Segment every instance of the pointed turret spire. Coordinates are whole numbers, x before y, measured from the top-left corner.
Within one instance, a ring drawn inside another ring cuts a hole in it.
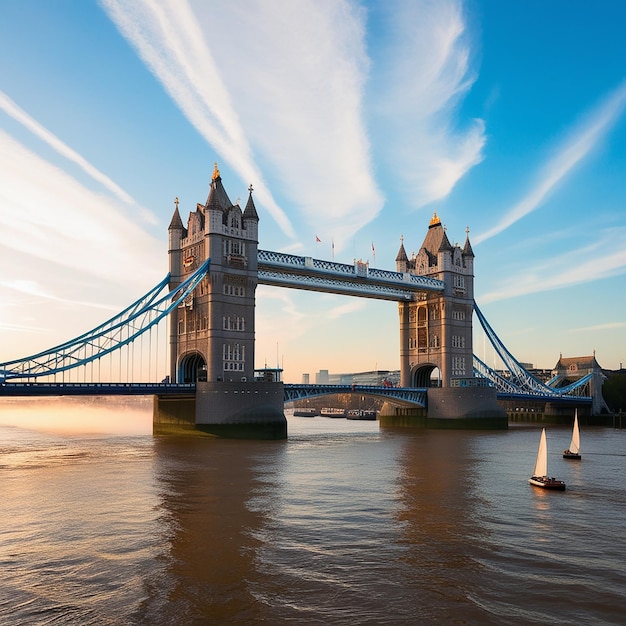
[[[179,202],[178,197],[176,197],[175,202],[175,208],[168,230],[185,230],[179,212],[178,208]]]
[[[259,219],[254,203],[252,196],[253,187],[251,183],[248,189],[249,193],[249,197],[243,214],[243,219],[246,220],[250,219],[254,219],[258,221]]]
[[[466,227],[466,240],[463,249],[463,255],[465,256],[469,256],[473,257],[475,256],[472,249],[469,239],[469,227]]]
[[[408,257],[405,250],[403,243],[403,235],[401,238],[401,243],[396,259],[395,258],[396,263],[401,262],[406,262],[408,261]]]

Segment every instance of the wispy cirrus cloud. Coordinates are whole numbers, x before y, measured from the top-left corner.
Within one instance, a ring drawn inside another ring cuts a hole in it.
[[[473,238],[474,243],[478,244],[502,232],[530,213],[535,211],[560,182],[569,175],[582,160],[587,157],[612,128],[623,113],[626,106],[626,81],[613,92],[591,113],[586,122],[574,131],[571,136],[557,151],[554,157],[541,168],[537,182],[522,200],[506,212],[499,222],[491,229]]]
[[[218,152],[221,156],[244,180],[253,181],[258,200],[266,206],[285,234],[294,238],[293,227],[288,217],[275,201],[256,162],[230,93],[223,79],[221,68],[216,61],[205,33],[215,34],[220,32],[221,9],[212,5],[208,19],[201,23],[187,0],[168,0],[158,3],[142,0],[127,2],[123,0],[102,0],[102,4],[110,18],[121,32],[136,49],[141,58],[197,130]],[[239,39],[230,32],[229,49],[234,51],[239,44]]]
[[[0,90],[0,109],[54,149],[59,154],[77,165],[90,176],[100,183],[124,202],[130,204],[134,203],[133,199],[113,181],[90,163],[81,155],[68,146],[47,129],[34,119],[4,93]]]
[[[136,207],[136,201],[116,183],[98,169],[80,154],[75,151],[42,125],[25,111],[2,91],[0,91],[0,109],[19,123],[63,157],[78,166],[94,180],[112,193],[125,204]],[[144,208],[139,210],[143,218],[153,224],[157,221],[153,213]]]
[[[463,4],[455,0],[408,0],[404,2],[386,3],[381,11],[382,45],[379,59],[373,70],[375,76],[372,88],[377,100],[373,105],[375,123],[384,127],[385,142],[379,142],[386,159],[409,193],[414,209],[447,196],[458,181],[474,166],[483,161],[483,149],[486,142],[485,127],[483,120],[474,119],[464,128],[458,128],[458,104],[471,88],[477,76],[471,67],[471,48],[463,13]]]
[[[32,152],[0,129],[0,264],[8,269],[14,266],[17,253],[30,260],[30,267],[37,263],[38,281],[45,285],[54,271],[54,266],[70,269],[76,275],[114,282],[123,280],[134,285],[149,286],[156,276],[150,259],[159,258],[161,243],[147,234],[121,211],[114,201],[87,189],[69,175]],[[25,280],[12,284],[31,295],[49,293],[34,281]]]
[[[522,269],[515,275],[505,277],[507,282],[480,296],[480,303],[487,303],[571,286],[604,279],[626,273],[626,227],[602,231],[597,240],[586,246],[569,251],[559,256],[544,258],[540,263],[530,264]]]
[[[610,331],[622,329],[626,329],[626,324],[625,320],[620,322],[615,322],[588,326],[571,329],[567,332],[574,333],[594,332],[601,331]]]
[[[290,213],[297,213],[306,226],[307,237],[316,232],[324,241],[334,236],[338,251],[350,240],[350,236],[375,217],[383,207],[383,199],[374,178],[370,144],[364,119],[364,96],[370,61],[366,52],[365,13],[358,3],[341,0],[303,0],[292,2],[253,0],[244,4],[222,1],[208,7],[205,3],[194,1],[193,5],[202,24],[213,24],[211,46],[239,117],[259,162],[265,163],[291,204]],[[215,28],[216,14],[221,27]]]
[[[295,239],[292,222],[274,200],[264,179],[271,176],[291,204],[290,215],[304,220],[309,235],[312,231],[327,239],[334,235],[338,249],[382,210],[384,200],[374,176],[371,140],[366,121],[372,109],[384,120],[387,156],[418,206],[444,197],[471,167],[481,160],[485,138],[483,122],[475,119],[466,130],[456,129],[455,107],[475,80],[469,64],[470,51],[460,2],[408,2],[381,5],[382,24],[369,22],[367,12],[359,3],[346,0],[304,0],[289,3],[263,0],[251,0],[243,4],[219,0],[208,5],[199,1],[100,0],[107,13],[197,130],[242,178],[254,182],[257,199],[268,209],[285,234]],[[384,57],[370,86],[371,61],[366,51],[373,44]],[[387,31],[373,42],[368,29],[379,31],[387,24]]]

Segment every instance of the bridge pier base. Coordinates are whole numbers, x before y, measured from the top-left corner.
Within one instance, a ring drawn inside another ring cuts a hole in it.
[[[153,420],[153,434],[158,435],[186,435],[255,440],[268,439],[287,439],[287,421],[284,415],[284,391],[282,383],[255,382],[199,382],[196,386],[196,395],[183,397],[155,397]]]
[[[427,409],[399,407],[387,402],[383,405],[379,418],[381,427],[400,427],[446,429],[508,429],[508,419],[506,411],[499,405],[495,389],[488,387],[468,388],[458,387],[450,388],[430,388],[427,393]]]

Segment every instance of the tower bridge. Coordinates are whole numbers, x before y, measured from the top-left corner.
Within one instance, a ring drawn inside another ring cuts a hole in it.
[[[155,395],[154,433],[204,432],[212,435],[253,438],[286,438],[285,401],[323,393],[341,393],[345,389],[283,384],[277,376],[258,378],[254,369],[255,293],[258,284],[378,299],[397,302],[399,318],[400,389],[361,389],[357,392],[386,396],[380,425],[423,425],[447,427],[507,427],[507,415],[497,400],[497,394],[569,402],[574,394],[578,403],[591,403],[591,393],[580,397],[580,389],[589,390],[590,379],[583,378],[560,390],[541,383],[524,370],[495,335],[474,301],[474,256],[467,229],[464,247],[452,246],[437,214],[433,216],[418,254],[408,258],[403,241],[397,254],[395,271],[370,268],[368,263],[346,264],[258,249],[258,216],[250,187],[245,209],[229,200],[216,165],[206,203],[197,205],[183,225],[177,202],[168,230],[169,276],[132,305],[102,325],[74,339],[24,359],[0,363],[0,395],[85,394],[92,388],[94,395],[143,393],[141,384],[101,379],[101,360],[120,353],[119,378],[123,370],[121,354],[168,320],[169,370],[163,382],[144,382],[143,392]],[[472,320],[474,312],[508,368],[507,377],[493,371],[472,354]],[[430,388],[431,374],[438,369],[441,386]],[[84,381],[71,381],[72,372],[82,370]]]

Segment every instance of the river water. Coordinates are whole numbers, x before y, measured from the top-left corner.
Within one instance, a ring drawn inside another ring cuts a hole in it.
[[[504,432],[388,431],[374,422],[288,416],[289,439],[277,442],[152,438],[149,416],[109,408],[80,422],[81,409],[73,405],[71,423],[59,431],[43,404],[36,409],[38,422],[11,407],[0,410],[0,615],[0,624],[325,624],[626,624],[626,431],[603,428],[582,429],[582,462],[563,461],[560,453],[569,443],[569,431],[561,427],[548,428],[549,473],[568,482],[566,492],[544,492],[528,485],[539,440],[539,427],[515,426]]]

